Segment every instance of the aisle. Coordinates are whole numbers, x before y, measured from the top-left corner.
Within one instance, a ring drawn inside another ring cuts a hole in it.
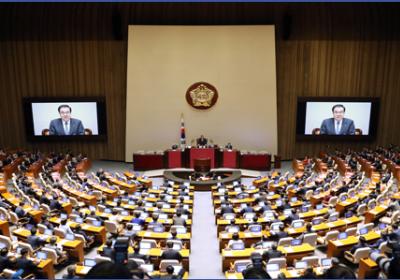
[[[219,240],[216,236],[216,227],[214,221],[214,216],[211,197],[211,192],[195,192],[194,197],[193,222],[191,246],[192,246],[192,251],[190,257],[190,268],[189,279],[225,279],[225,277],[221,270],[222,257],[218,250],[219,246],[218,244]]]

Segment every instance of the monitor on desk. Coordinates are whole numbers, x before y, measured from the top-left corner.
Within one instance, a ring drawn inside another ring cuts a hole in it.
[[[260,197],[260,194],[258,193],[254,193],[253,196],[253,198],[256,198]]]
[[[113,202],[116,203],[119,201],[119,198],[113,198]]]
[[[133,231],[141,231],[142,228],[141,225],[133,224]]]
[[[105,214],[111,214],[112,213],[112,209],[110,208],[105,208],[104,211]]]
[[[338,216],[333,216],[329,218],[329,221],[332,222],[336,222],[338,220]]]
[[[115,190],[115,186],[110,186],[110,189],[114,191]]]
[[[361,228],[360,231],[360,235],[364,235],[368,233],[368,228]]]
[[[151,274],[154,272],[154,264],[140,264],[140,266],[139,267],[144,269],[147,270],[148,273]]]
[[[182,245],[178,243],[174,243],[173,246],[172,250],[173,249],[175,251],[181,251],[182,247]]]
[[[88,191],[87,195],[88,194],[90,196],[92,196],[93,192],[92,194],[92,191]]]
[[[266,241],[268,242],[263,242],[262,244],[262,248],[265,249],[271,248],[273,243],[275,242],[271,241]]]
[[[319,191],[315,191],[314,194],[315,195],[319,195],[320,192]]]
[[[134,192],[134,196],[140,197],[141,196],[141,192]]]
[[[256,213],[252,213],[248,212],[246,213],[244,213],[244,218],[248,220],[253,219]]]
[[[245,244],[241,242],[239,243],[233,243],[232,246],[232,250],[244,250],[245,248]]]
[[[307,213],[308,211],[308,207],[302,207],[301,209],[301,213]]]
[[[0,249],[6,248],[7,246],[7,244],[2,242],[0,242]]]
[[[263,177],[261,176],[259,176],[258,175],[257,180],[259,180]]]
[[[64,197],[62,199],[63,203],[68,203],[69,202],[68,198]]]
[[[228,213],[224,215],[224,219],[227,220],[231,220],[235,219],[236,215],[233,213],[229,213],[228,215]]]
[[[293,264],[295,264],[295,268],[296,270],[305,269],[307,266],[307,261],[297,261]]]
[[[92,205],[89,205],[89,210],[92,211],[96,211],[96,207]]]
[[[39,259],[43,260],[47,260],[47,253],[39,251],[37,252],[36,253],[36,257]]]
[[[323,208],[323,204],[320,204],[316,205],[316,210],[322,210]]]
[[[83,224],[83,218],[79,217],[76,217],[75,220],[75,222],[79,224]]]
[[[261,207],[265,206],[265,202],[264,201],[260,201],[259,203],[258,201],[258,206]]]
[[[321,265],[322,267],[326,267],[331,266],[332,262],[332,258],[322,258],[321,261]]]
[[[173,196],[171,195],[165,195],[165,199],[168,201],[169,201],[173,200]]]
[[[352,192],[350,196],[352,197],[350,198],[354,198],[355,196],[355,192]]]
[[[346,200],[346,196],[342,196],[341,198],[341,202],[347,201]]]
[[[163,233],[164,231],[164,227],[153,227],[153,232],[156,233]]]
[[[281,201],[283,200],[278,199],[280,200],[276,200],[275,203],[276,206],[281,206],[283,202]]]
[[[349,238],[348,237],[348,236],[347,232],[341,232],[343,233],[339,233],[338,238],[340,240]]]
[[[302,245],[302,240],[300,239],[293,239],[295,240],[291,240],[291,246],[298,246]]]
[[[266,271],[269,272],[273,272],[278,271],[280,270],[280,266],[279,263],[267,263],[266,266]]]
[[[129,216],[129,214],[130,216],[129,211],[121,211],[121,215],[124,216]]]
[[[177,227],[176,230],[177,234],[186,234],[187,233],[187,229],[184,227]]]
[[[243,200],[245,198],[243,194],[238,194],[237,197],[238,200]]]
[[[262,227],[259,225],[253,225],[255,226],[251,226],[250,229],[251,232],[261,232],[262,231]]]
[[[288,215],[292,214],[292,209],[286,209],[283,211],[283,215],[286,216],[290,216]]]
[[[4,221],[5,219],[5,218],[4,214],[0,214],[0,220]]]
[[[298,201],[298,198],[296,197],[292,197],[291,199],[291,203],[294,203]]]
[[[346,219],[353,217],[353,213],[350,211],[346,213],[345,216]]]
[[[223,188],[218,188],[218,192],[221,193],[225,193],[225,190],[227,189]]]
[[[34,226],[35,225],[30,224],[26,224],[25,226],[26,230],[30,231]]]
[[[183,209],[188,210],[189,210],[190,207],[189,204],[184,204],[183,207]]]
[[[375,207],[375,203],[371,203],[370,206],[370,210],[374,209]]]
[[[171,209],[171,205],[170,205],[166,203],[164,203],[162,207],[164,209]]]
[[[65,239],[71,241],[75,241],[75,235],[73,234],[66,234],[65,237]]]
[[[299,187],[298,186],[297,184],[293,186],[294,191],[295,190]]]
[[[276,225],[272,225],[272,230],[274,231],[278,231],[279,229],[280,224],[274,224]]]
[[[297,222],[294,222],[293,225],[294,230],[295,229],[299,228],[303,228],[303,222],[301,221]]]
[[[235,187],[234,190],[236,192],[241,192],[241,188],[239,187]]]
[[[167,192],[169,192],[169,193],[174,191],[173,187],[167,187]]]
[[[241,272],[247,268],[247,265],[237,265],[236,268],[236,273],[243,273]]]
[[[158,219],[161,220],[167,220],[168,218],[168,214],[167,214],[162,213],[158,215]]]
[[[182,265],[172,265],[172,266],[174,269],[174,274],[177,275],[179,274],[183,267]]]
[[[17,254],[21,255],[21,250],[24,248],[22,247],[17,247],[16,250]]]
[[[150,250],[151,248],[151,243],[142,241],[140,243],[140,249],[146,250]]]
[[[271,191],[269,192],[268,193],[269,196],[274,196],[275,194],[275,192],[273,191]]]
[[[129,200],[128,203],[128,205],[132,205],[132,206],[136,205],[135,201],[133,200]]]
[[[89,259],[85,258],[84,262],[84,266],[91,267],[95,266],[97,262],[96,261],[95,259]]]
[[[101,227],[101,221],[92,221],[92,226],[97,227]]]
[[[175,182],[173,181],[168,181],[168,184],[172,186],[176,185],[175,184]]]
[[[152,186],[151,190],[152,189],[153,190],[157,190],[155,191],[159,190],[159,186]]]
[[[144,212],[141,212],[140,217],[140,219],[147,219],[149,216],[149,214]]]
[[[151,202],[146,202],[145,205],[146,208],[153,208],[153,203]]]
[[[227,232],[232,234],[235,233],[239,233],[239,227],[237,226],[232,226],[228,227],[228,228]]]
[[[385,223],[381,223],[380,225],[379,223],[379,230],[384,230],[386,228],[386,224]]]
[[[326,186],[324,189],[325,192],[329,190],[329,186]]]
[[[312,220],[312,224],[315,225],[320,225],[322,222],[322,218],[318,218],[320,219],[316,219]]]
[[[47,229],[45,229],[44,234],[45,235],[49,236],[53,236],[53,230]]]
[[[63,213],[60,214],[60,219],[68,219],[68,215]]]
[[[233,182],[233,186],[235,186],[239,184],[237,183],[239,182],[235,181]]]

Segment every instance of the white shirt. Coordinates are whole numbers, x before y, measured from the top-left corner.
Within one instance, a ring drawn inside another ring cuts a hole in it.
[[[69,135],[71,130],[70,125],[70,120],[67,122],[68,126],[68,135]],[[63,126],[64,130],[65,134],[66,133],[65,126],[66,122],[62,121]]]
[[[339,135],[340,133],[343,121],[343,118],[339,123]],[[335,129],[335,133],[336,135],[337,127],[338,122],[335,120],[334,119]]]
[[[60,229],[64,231],[66,235],[67,234],[74,234],[71,229],[68,225],[60,225],[59,228]]]
[[[230,248],[231,248],[233,244],[238,243],[243,243],[243,241],[241,240],[235,240],[231,239],[228,244],[227,247]]]

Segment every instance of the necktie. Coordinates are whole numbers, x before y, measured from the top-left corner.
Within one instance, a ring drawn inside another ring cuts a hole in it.
[[[68,124],[68,122],[65,122],[65,131],[66,135],[69,135]]]
[[[340,131],[339,132],[339,128],[340,122],[337,122],[336,134],[338,135]]]

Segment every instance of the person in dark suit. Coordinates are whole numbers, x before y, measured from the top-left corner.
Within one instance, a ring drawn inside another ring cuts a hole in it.
[[[157,221],[158,219],[158,215],[157,213],[153,213],[152,217],[152,221],[150,223],[149,221],[149,226],[159,227],[163,227],[163,224]]]
[[[276,244],[278,243],[274,242],[271,247],[271,250],[265,250],[263,254],[263,258],[267,260],[274,258],[280,258],[282,256],[282,252],[279,250],[277,250],[278,245]]]
[[[233,149],[233,145],[232,147],[231,143],[229,143],[224,147],[227,149],[233,150],[231,149]]]
[[[93,240],[95,236],[94,235],[90,236],[87,236],[85,232],[82,229],[81,225],[79,224],[78,223],[73,231],[75,234],[79,234],[82,235],[87,243],[92,241]]]
[[[381,244],[385,242],[388,242],[389,240],[388,234],[387,230],[382,230],[381,233],[381,237],[377,240],[375,244],[371,245],[368,246],[373,250],[378,249]]]
[[[225,205],[226,206],[222,207],[221,212],[221,216],[222,216],[227,213],[235,213],[234,209],[233,207],[228,204],[230,203],[225,203]]]
[[[203,146],[207,145],[207,138],[206,140],[202,134],[201,137],[199,139],[198,144],[199,146]]]
[[[141,200],[140,199],[137,203],[137,205],[134,210],[137,211],[145,212],[146,213],[147,211],[145,207],[143,207],[143,201]]]
[[[400,242],[400,234],[399,223],[395,222],[397,223],[392,224],[392,230],[390,234],[389,232],[389,237],[390,241],[393,241]]]
[[[264,242],[268,241],[268,237],[265,233],[263,236],[262,234],[261,240],[253,244],[252,245],[253,248],[255,248],[263,245],[263,241]]]
[[[185,214],[189,215],[192,213],[188,210],[183,208],[183,204],[176,204],[175,209],[176,209],[176,213],[180,212],[181,214]]]
[[[25,205],[25,203],[24,202],[20,202],[19,205],[20,206],[16,208],[15,212],[17,215],[19,219],[25,218],[21,221],[23,222],[24,221],[26,220],[25,219],[29,222],[30,222],[31,219],[29,218],[27,214],[23,209],[23,208]]]
[[[351,254],[354,254],[356,250],[360,248],[369,247],[367,243],[365,242],[367,242],[364,236],[360,236],[359,241],[359,243],[353,246],[350,251]]]
[[[133,246],[134,253],[130,253],[129,256],[129,258],[133,258],[140,259],[144,260],[146,263],[149,262],[149,253],[146,255],[138,253],[140,252],[140,246],[138,245],[134,245],[136,246]]]
[[[53,230],[54,228],[54,227],[48,220],[48,216],[45,214],[44,213],[41,217],[41,221],[40,224],[46,226],[47,228],[48,229]]]
[[[178,149],[178,145],[174,144],[173,146],[172,144],[172,149],[174,150]]]
[[[166,268],[167,274],[162,275],[161,274],[160,279],[177,279],[177,278],[174,274],[173,276],[174,268],[172,265],[168,265]]]
[[[50,122],[49,129],[49,135],[85,135],[85,131],[82,123],[80,120],[71,118],[71,114],[72,110],[68,105],[62,105],[58,107],[58,111],[60,115],[60,119],[55,119]]]
[[[286,221],[288,225],[291,225],[294,220],[296,220],[300,219],[300,217],[297,213],[297,210],[296,209],[292,209],[292,214],[290,214],[287,218],[286,216],[285,223]]]
[[[388,170],[386,170],[386,174],[382,176],[381,181],[384,183],[386,183],[390,180],[391,176],[391,172],[388,168]]]
[[[154,213],[161,214],[165,214],[165,213],[162,209],[163,203],[158,203],[157,205],[157,209],[152,212]]]
[[[280,206],[278,206],[278,210],[281,210],[282,211],[286,209],[290,209],[291,208],[291,204],[289,202],[289,198],[285,198],[285,203],[284,203]]]
[[[285,226],[281,224],[279,227],[279,232],[276,232],[272,231],[271,230],[270,235],[275,237],[277,238],[277,242],[280,242],[278,241],[282,238],[290,237],[289,236],[287,231],[284,231],[285,227]]]
[[[255,210],[252,206],[251,208],[251,204],[250,202],[246,202],[246,207],[244,207],[241,211],[241,215],[244,215],[244,213],[254,213],[255,211]]]
[[[27,242],[32,246],[33,250],[35,250],[42,246],[40,246],[40,242],[45,242],[47,238],[41,238],[38,236],[36,236],[37,230],[37,229],[33,227],[31,230],[31,235],[28,235],[27,238]]]
[[[42,195],[41,195],[39,200],[40,204],[44,204],[49,205],[50,203],[49,199],[46,197],[46,193],[44,192],[42,192]]]
[[[333,118],[326,119],[322,122],[320,130],[321,135],[325,134],[332,135],[355,135],[355,128],[354,121],[350,119],[344,118],[345,108],[342,104],[338,104],[334,106],[333,106],[332,110],[333,114]]]
[[[181,239],[177,237],[177,233],[176,229],[172,229],[170,233],[171,233],[172,237],[168,238],[167,241],[170,240],[176,240],[181,242],[182,244],[182,246],[186,243]]]
[[[76,271],[76,267],[75,265],[71,265],[67,267],[67,274],[64,274],[62,277],[62,279],[80,279],[80,277],[75,275]]]
[[[54,197],[50,204],[50,210],[56,210],[61,211],[62,205],[62,203],[58,200],[58,196],[54,196]]]
[[[103,256],[105,257],[109,257],[113,262],[115,259],[116,252],[114,248],[112,248],[112,241],[110,238],[106,243],[107,246],[104,246],[103,249]]]
[[[39,265],[41,261],[40,259],[34,263],[32,260],[27,259],[28,254],[28,250],[27,248],[23,248],[21,251],[21,257],[16,259],[16,266],[17,270],[23,269],[24,271],[21,276],[21,278],[23,278],[31,274],[35,274],[36,278],[39,278],[33,270],[35,268]]]
[[[180,216],[183,214],[181,212],[177,212],[179,213],[176,213],[176,217],[172,219],[174,220],[173,221],[172,225],[181,225],[186,227],[186,220]]]
[[[359,197],[356,203],[351,209],[352,212],[356,214],[359,206],[363,204],[362,199],[363,198]]]
[[[349,188],[349,187],[343,179],[342,184],[338,189],[338,192],[341,193],[347,193]]]
[[[87,218],[92,218],[97,220],[95,221],[100,221],[101,223],[102,219],[97,215],[96,216],[96,212],[95,210],[91,210],[91,213],[87,215]]]
[[[12,256],[7,256],[8,252],[9,252],[7,248],[3,248],[2,250],[1,248],[0,263],[0,271],[4,271],[4,269],[6,269],[11,268],[9,267],[17,262],[15,260],[11,260]]]
[[[167,250],[162,252],[161,257],[161,259],[172,259],[181,261],[182,260],[182,256],[181,255],[178,251],[175,251],[171,248],[173,248],[173,242],[169,241],[166,243],[168,249]]]

